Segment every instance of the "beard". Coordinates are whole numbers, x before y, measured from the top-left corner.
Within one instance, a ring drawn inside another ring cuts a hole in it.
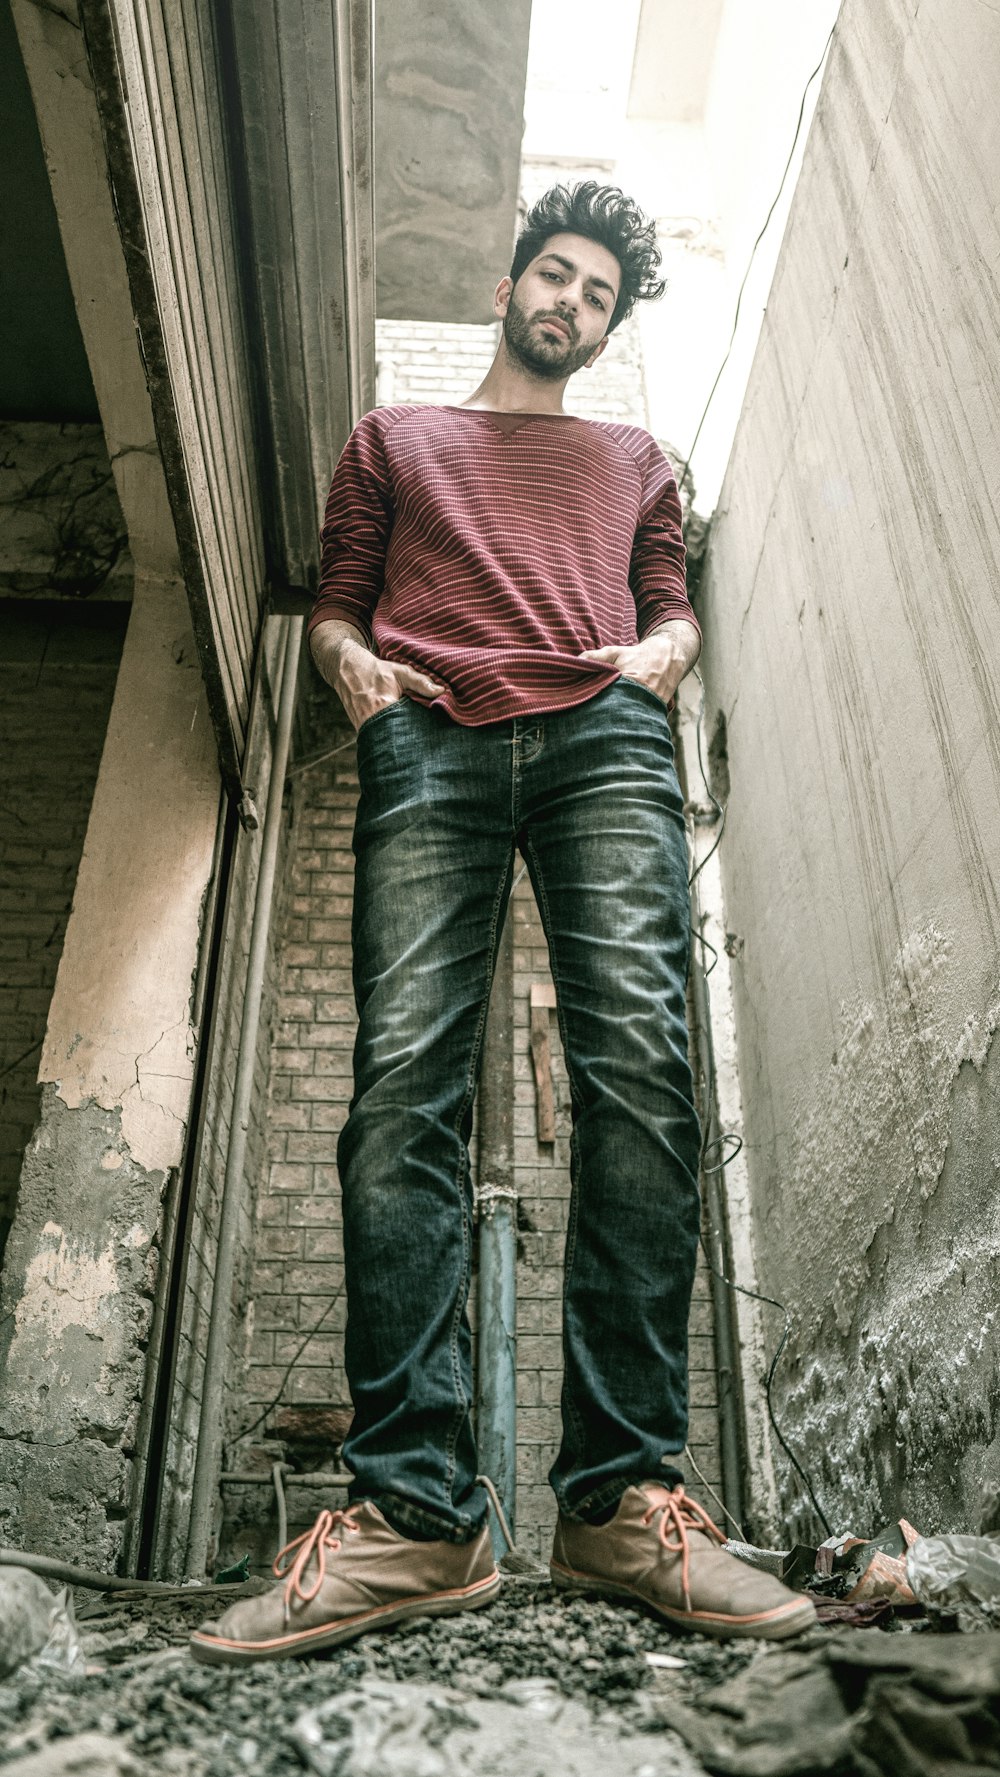
[[[503,323],[503,335],[509,355],[529,374],[541,380],[564,380],[585,364],[595,349],[593,344],[581,345],[573,336],[573,323],[554,311],[539,310],[529,317],[512,293]],[[571,330],[571,338],[560,339],[542,331],[537,323],[546,318],[558,319]]]

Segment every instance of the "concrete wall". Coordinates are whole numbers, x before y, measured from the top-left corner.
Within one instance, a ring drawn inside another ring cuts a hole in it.
[[[511,0],[501,9],[481,0],[374,0],[374,172],[378,316],[456,323],[488,322],[493,288],[509,266],[517,219],[518,178],[531,0]]]
[[[789,1304],[794,1332],[775,1395],[781,1418],[835,1526],[866,1528],[902,1509],[922,1529],[977,1529],[979,1484],[999,1467],[996,1266],[1000,1243],[998,1114],[1000,739],[998,680],[998,261],[1000,16],[970,0],[847,0],[841,14],[715,526],[701,604],[707,635],[708,727],[721,784],[726,750],[732,791],[722,855],[738,1020],[751,1190],[761,1288]],[[789,1526],[809,1521],[800,1484],[783,1469]]]

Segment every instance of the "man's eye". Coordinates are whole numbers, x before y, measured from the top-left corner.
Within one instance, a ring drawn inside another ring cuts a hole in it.
[[[552,271],[545,271],[542,273],[542,277],[558,281],[560,275]]]
[[[595,306],[603,311],[604,305],[603,301],[599,297],[591,295],[590,300]]]

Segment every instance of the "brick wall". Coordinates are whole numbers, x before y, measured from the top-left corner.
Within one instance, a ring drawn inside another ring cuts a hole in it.
[[[331,693],[313,686],[317,747],[342,745],[344,750],[297,780],[279,964],[278,1013],[271,1056],[266,1179],[260,1193],[252,1288],[254,1329],[241,1419],[247,1427],[275,1400],[281,1409],[342,1408],[349,1400],[341,1355],[345,1314],[336,1138],[350,1103],[354,1017],[350,975],[351,837],[357,793],[352,737]],[[551,1540],[555,1504],[545,1478],[559,1438],[562,1260],[569,1192],[570,1099],[555,1015],[550,1013],[553,1079],[557,1111],[555,1143],[537,1141],[534,1081],[528,1043],[530,984],[551,982],[546,945],[530,884],[523,875],[515,887],[510,915],[515,920],[515,1166],[521,1213],[518,1282],[518,1542],[524,1551],[545,1559]],[[379,322],[377,337],[380,403],[461,401],[481,379],[495,352],[496,328]],[[595,368],[571,383],[571,411],[646,424],[644,388],[638,329],[626,323]],[[714,1355],[706,1273],[699,1271],[692,1325],[692,1448],[710,1481],[719,1482]],[[227,1551],[248,1547],[262,1564],[273,1536],[268,1483],[227,1498]],[[264,1469],[283,1444],[264,1435],[279,1419],[273,1412],[240,1459]],[[301,1525],[317,1501],[302,1491],[290,1497],[290,1522]],[[308,1336],[333,1301],[318,1333]]]
[[[23,1152],[38,1116],[37,1066],[85,835],[121,653],[128,606],[78,607],[67,603],[0,601],[0,1084],[0,1255],[11,1224]]]

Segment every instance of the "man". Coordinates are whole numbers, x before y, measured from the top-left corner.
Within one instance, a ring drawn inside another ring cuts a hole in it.
[[[328,1512],[275,1563],[283,1584],[197,1633],[193,1649],[205,1660],[259,1659],[314,1650],[407,1617],[486,1605],[498,1591],[470,1417],[472,1366],[466,1307],[473,1242],[468,1143],[489,989],[517,851],[525,858],[548,940],[572,1095],[572,1197],[565,1256],[563,1442],[550,1476],[560,1508],[551,1568],[555,1582],[645,1602],[669,1621],[720,1635],[788,1636],[813,1622],[812,1604],[722,1552],[720,1534],[685,1492],[676,1459],[687,1439],[687,1325],[697,1246],[699,1134],[687,1056],[685,1010],[689,917],[684,811],[673,765],[668,703],[700,651],[700,632],[685,591],[679,500],[671,466],[641,428],[567,416],[561,402],[570,375],[595,363],[635,302],[662,294],[653,228],[619,191],[591,183],[551,191],[530,211],[494,304],[503,334],[487,378],[461,407],[389,407],[366,415],[343,450],[327,503],[320,588],[310,625],[312,656],[357,729],[360,795],[355,832],[354,975],[358,1014],[354,1099],[339,1144],[348,1304],[345,1359],[356,1414],[343,1452],[354,1477],[347,1510]]]

